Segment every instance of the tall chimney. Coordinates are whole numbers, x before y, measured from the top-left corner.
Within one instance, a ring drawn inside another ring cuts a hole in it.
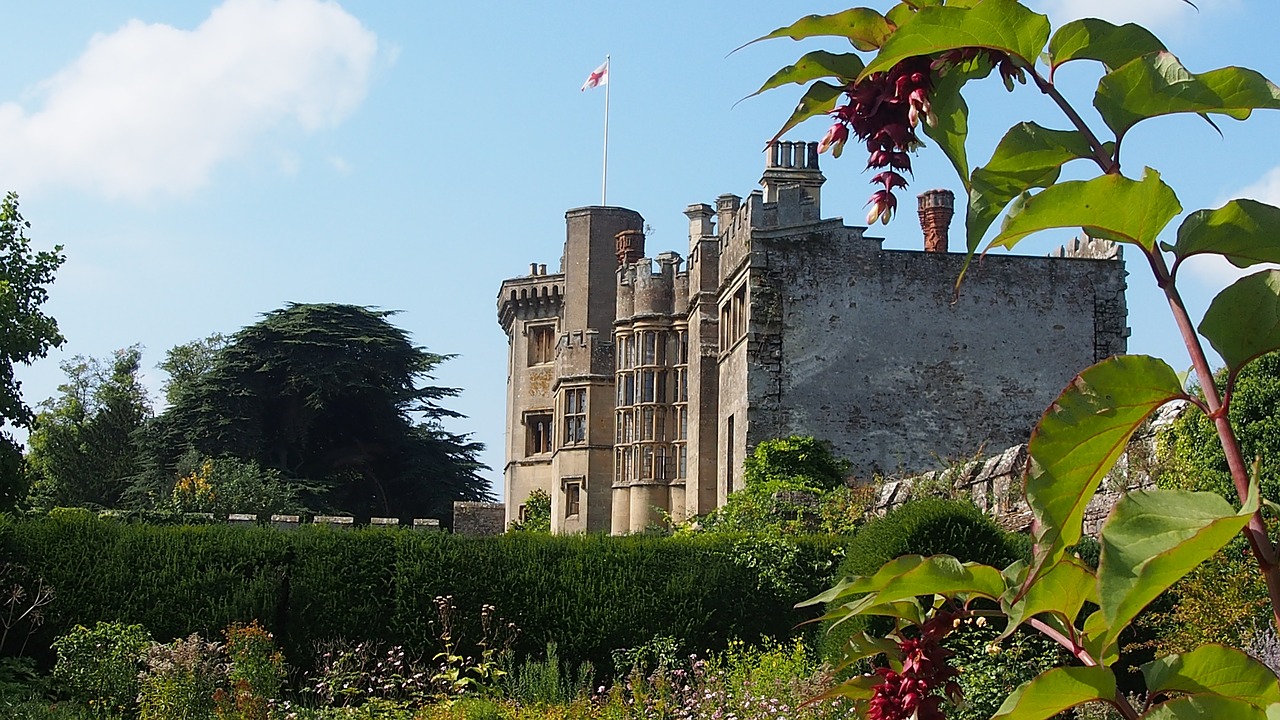
[[[949,226],[954,213],[954,195],[950,190],[936,189],[924,192],[918,196],[918,214],[924,237],[924,251],[943,253],[948,252],[948,236]]]
[[[620,231],[616,236],[616,252],[619,266],[631,265],[644,257],[644,235],[643,231],[631,229]]]

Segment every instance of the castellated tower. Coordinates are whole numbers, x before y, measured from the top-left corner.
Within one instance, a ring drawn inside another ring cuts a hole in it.
[[[519,518],[524,502],[535,488],[547,492],[552,500],[552,527],[555,532],[609,531],[611,519],[611,486],[613,459],[614,371],[612,336],[616,293],[616,238],[623,231],[640,231],[644,221],[637,212],[620,208],[592,206],[566,212],[566,238],[560,273],[548,276],[543,265],[532,264],[530,275],[504,281],[498,297],[498,319],[509,339],[508,402],[504,486],[509,522]]]
[[[528,275],[504,281],[498,299],[499,321],[510,340],[505,495],[509,519],[517,518],[529,493],[538,488],[552,496],[552,525],[555,532],[609,531],[618,534],[642,531],[666,515],[678,520],[710,513],[743,485],[742,462],[754,446],[767,439],[796,434],[817,436],[853,463],[855,479],[934,469],[939,459],[968,457],[1023,442],[1049,403],[1080,369],[1127,348],[1124,262],[1118,246],[1099,240],[1076,241],[1048,258],[990,254],[970,266],[958,295],[955,284],[966,254],[949,252],[947,236],[956,198],[947,190],[930,190],[919,196],[920,240],[914,249],[886,249],[863,228],[820,217],[822,185],[816,143],[771,143],[759,189],[744,197],[729,195],[685,208],[689,231],[688,265],[675,252],[646,253],[641,215],[621,208],[589,207],[569,211],[563,266],[556,275],[535,263]]]

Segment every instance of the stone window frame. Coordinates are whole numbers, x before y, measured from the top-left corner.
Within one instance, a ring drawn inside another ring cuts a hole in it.
[[[581,513],[582,495],[586,488],[586,476],[577,475],[561,477],[561,491],[564,498],[563,508],[564,510],[563,517],[567,519],[578,517]]]
[[[557,341],[556,324],[552,323],[531,323],[526,325],[527,349],[527,366],[532,366],[548,364],[554,362]]]
[[[549,408],[526,411],[523,415],[522,422],[526,430],[525,457],[551,453],[554,449],[555,436],[554,409]],[[541,435],[537,434],[539,425],[542,429]]]
[[[561,447],[582,444],[587,442],[587,387],[571,387],[564,390],[562,394],[562,405],[565,431],[561,441]]]

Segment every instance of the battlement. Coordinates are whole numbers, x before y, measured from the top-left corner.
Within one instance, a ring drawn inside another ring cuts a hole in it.
[[[1108,240],[1082,235],[1061,246],[1049,254],[1050,257],[1085,259],[1108,260],[1120,259],[1122,255],[1121,245]]]
[[[497,299],[498,322],[509,335],[515,319],[525,320],[552,317],[557,315],[563,302],[565,287],[565,277],[563,273],[546,274],[546,265],[530,263],[530,275],[503,281]]]
[[[611,336],[602,337],[598,330],[591,329],[566,331],[560,335],[556,348],[555,377],[562,379],[571,377],[594,376],[602,375],[612,377],[614,370],[613,344]]]
[[[640,315],[668,315],[687,312],[688,302],[688,272],[680,267],[684,260],[676,252],[663,252],[652,258],[641,258],[619,268],[616,318],[620,321]]]

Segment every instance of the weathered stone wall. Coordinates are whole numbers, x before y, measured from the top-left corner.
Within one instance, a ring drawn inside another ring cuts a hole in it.
[[[881,515],[913,498],[925,494],[941,494],[969,498],[1007,529],[1020,532],[1029,530],[1033,516],[1023,494],[1023,480],[1028,458],[1026,444],[1018,444],[998,455],[905,479],[889,481],[881,486],[875,512]],[[1124,492],[1153,486],[1151,472],[1157,452],[1157,435],[1187,407],[1186,403],[1176,402],[1162,407],[1143,428],[1134,434],[1127,449],[1108,476],[1104,479],[1086,507],[1083,520],[1084,533],[1096,537],[1106,517]]]
[[[811,434],[831,441],[861,477],[919,472],[937,464],[939,459],[972,457],[984,448],[1003,448],[1025,441],[1044,408],[1079,370],[1124,347],[1124,266],[1119,260],[988,256],[971,264],[958,297],[954,289],[965,255],[881,249],[880,242],[834,220],[802,229],[757,230],[752,242],[752,351],[750,360],[751,442],[793,434]]]
[[[453,505],[454,511],[454,523],[453,532],[457,534],[477,536],[497,535],[504,533],[506,526],[505,518],[506,514],[505,504],[501,503],[469,502],[455,501]]]

